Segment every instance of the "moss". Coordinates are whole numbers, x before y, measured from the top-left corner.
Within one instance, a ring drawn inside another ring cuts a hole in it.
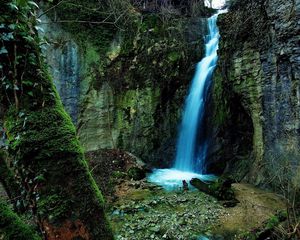
[[[32,228],[24,223],[17,214],[14,213],[10,208],[4,201],[0,199],[0,239],[7,240],[37,240],[41,239],[33,230]]]
[[[222,76],[222,75],[219,68],[218,68],[215,73],[213,80],[213,93],[214,113],[214,118],[213,116],[214,125],[219,127],[225,124],[228,119],[230,115],[228,103],[228,99],[226,97],[227,95],[225,91],[226,91],[223,85],[224,85],[224,77],[226,76]]]
[[[9,166],[7,160],[7,154],[0,150],[0,182],[4,187],[5,190],[12,202],[15,208],[18,202],[20,198],[20,187],[17,182],[15,178],[14,174],[12,170]],[[18,207],[19,209],[17,210],[22,210],[19,208],[23,207],[19,205]]]
[[[129,169],[127,173],[130,179],[136,180],[140,180],[145,178],[146,176],[146,175],[145,171],[141,169],[136,167],[133,167]]]
[[[34,176],[28,172],[29,177],[34,178],[35,176],[43,174],[46,180],[46,185],[42,185],[38,194],[40,197],[37,202],[38,213],[42,219],[47,219],[51,222],[57,223],[64,219],[69,218],[74,214],[74,209],[79,209],[83,208],[82,204],[89,198],[99,207],[103,207],[103,199],[99,190],[87,169],[87,165],[83,156],[83,151],[75,134],[75,129],[71,122],[70,118],[61,107],[60,103],[54,107],[44,108],[38,111],[32,112],[28,111],[25,118],[16,120],[12,114],[8,119],[6,126],[8,135],[10,140],[11,151],[18,152],[16,161],[30,167],[34,172]],[[95,205],[92,205],[85,209],[86,216],[80,214],[78,217],[89,222],[88,216],[93,215]],[[105,216],[101,215],[102,221],[105,222]],[[79,178],[72,184],[74,178]],[[99,213],[97,215],[101,214],[101,210],[98,209]],[[64,178],[65,183],[61,182]],[[26,123],[23,122],[26,117]]]
[[[6,90],[7,96],[11,101],[2,101],[5,110],[4,123],[8,140],[9,153],[12,159],[13,166],[22,187],[22,198],[28,211],[34,214],[41,228],[45,232],[46,238],[62,238],[69,234],[75,237],[83,237],[87,235],[95,239],[114,239],[104,213],[103,198],[90,173],[84,158],[83,151],[79,143],[74,126],[69,115],[65,111],[41,56],[38,39],[34,39],[28,43],[26,39],[27,33],[32,32],[32,21],[27,21],[19,22],[19,27],[23,32],[16,32],[14,37],[19,40],[15,42],[8,42],[6,48],[9,54],[13,54],[15,43],[18,48],[18,71],[23,73],[16,76],[18,83],[22,82],[23,77],[32,84],[27,85],[23,84],[22,93],[17,92],[18,104],[15,100],[14,91],[10,89]],[[8,77],[13,70],[8,58],[3,58],[3,73]],[[14,23],[15,19],[19,17],[15,11],[8,11],[7,21]],[[24,8],[22,17],[29,15],[29,8]],[[27,55],[31,55],[31,59],[27,59]],[[69,229],[69,225],[75,226]]]
[[[264,222],[263,226],[259,227],[260,228],[255,228],[251,231],[242,233],[241,235],[242,239],[250,240],[263,239],[271,239],[272,233],[277,226],[283,221],[287,218],[285,217],[282,218],[281,214],[283,213],[278,213],[278,214],[271,216],[268,220]]]
[[[278,217],[276,216],[272,216],[267,222],[265,228],[268,229],[272,229],[280,223],[280,221]]]
[[[106,19],[108,15],[106,13],[108,7],[105,0],[98,3],[99,2],[91,0],[85,1],[83,5],[81,1],[73,0],[62,3],[55,7],[55,11],[49,11],[48,16],[52,19],[60,19],[57,21],[62,21],[61,25],[67,32],[71,33],[73,37],[79,45],[85,48],[87,42],[91,43],[93,46],[97,47],[97,51],[102,54],[105,54],[107,50],[109,45],[118,29],[114,24],[100,24],[105,18],[107,23],[115,21],[112,18]],[[49,8],[48,4],[42,7],[45,9]]]
[[[70,207],[71,206],[71,202],[65,199],[68,199],[66,195],[65,197],[61,188],[60,190],[55,189],[51,189],[51,191],[47,196],[43,196],[39,199],[37,207],[38,208],[38,212],[41,216],[45,215],[49,215],[49,220],[55,222],[59,218],[64,218],[69,215],[72,210]]]
[[[112,177],[116,179],[121,179],[126,177],[126,174],[123,172],[119,171],[115,171],[112,173]]]

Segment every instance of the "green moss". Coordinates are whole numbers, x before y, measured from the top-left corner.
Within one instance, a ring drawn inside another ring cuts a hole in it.
[[[64,218],[69,215],[72,210],[71,208],[70,210],[71,202],[66,201],[67,197],[63,193],[61,189],[60,191],[52,188],[52,190],[47,196],[43,196],[39,199],[38,204],[38,210],[40,215],[45,215],[47,214],[50,221],[54,220],[54,222],[58,218]]]
[[[146,177],[146,175],[145,171],[141,169],[136,167],[133,167],[129,169],[127,173],[130,179],[136,180],[140,180]]]
[[[97,49],[100,53],[105,53],[109,44],[113,38],[117,30],[116,26],[112,24],[100,24],[105,18],[107,22],[113,22],[113,18],[106,19],[108,15],[106,13],[108,7],[105,0],[98,3],[97,1],[89,0],[82,3],[82,1],[72,0],[74,1],[68,1],[61,4],[55,8],[55,11],[50,11],[48,14],[49,17],[54,19],[59,18],[63,23],[61,24],[63,28],[67,30],[67,32],[71,33],[73,37],[81,46],[85,46],[86,42],[92,43]],[[49,6],[44,6],[45,9],[49,8]]]
[[[175,52],[171,52],[168,54],[168,58],[171,62],[175,62],[181,58],[181,57],[180,53],[173,51]]]
[[[15,115],[9,115],[6,122],[6,127],[10,142],[11,151],[18,152],[16,161],[25,165],[29,165],[34,172],[34,176],[43,175],[45,179],[43,186],[38,193],[40,197],[37,201],[38,212],[42,219],[45,219],[56,224],[62,220],[69,218],[80,209],[85,208],[81,205],[88,199],[93,201],[98,208],[103,208],[103,199],[101,194],[93,179],[87,169],[87,165],[83,156],[83,152],[75,133],[75,128],[71,122],[70,118],[62,108],[59,102],[55,107],[46,107],[34,112],[27,111],[23,118],[16,119]],[[86,216],[80,214],[78,217],[89,222],[88,216],[94,215],[95,205],[91,205],[84,209]],[[105,222],[105,217],[102,213],[102,221]],[[100,212],[96,215],[101,215],[101,209],[97,209]],[[107,223],[104,228],[109,230]],[[29,177],[32,173],[28,173]]]
[[[0,239],[7,240],[37,240],[41,239],[33,230],[30,226],[26,225],[19,217],[18,215],[14,213],[4,201],[0,199]]]
[[[226,94],[224,86],[224,77],[221,73],[219,68],[218,68],[215,73],[213,81],[213,95],[214,111],[214,115],[213,119],[215,127],[216,126],[221,126],[226,123],[228,119],[230,112],[229,113],[228,101],[226,97],[225,98]]]
[[[17,202],[20,197],[20,187],[17,182],[14,176],[14,174],[12,170],[9,166],[7,160],[7,154],[4,153],[4,151],[0,150],[0,182],[4,187],[6,192],[14,205],[15,207]]]
[[[11,9],[7,11],[6,20],[7,26],[10,22],[15,24],[15,19],[20,19],[18,29],[14,34],[14,40],[5,42],[8,54],[13,54],[17,44],[18,53],[17,70],[23,74],[16,75],[14,80],[20,84],[24,79],[31,84],[22,84],[22,93],[18,92],[14,94],[16,89],[3,89],[3,83],[0,90],[6,92],[7,101],[1,101],[1,110],[3,105],[5,111],[4,124],[8,140],[9,152],[15,172],[20,183],[23,201],[27,210],[34,214],[45,234],[53,234],[53,229],[46,224],[51,224],[55,227],[63,227],[67,221],[80,221],[92,239],[114,239],[111,230],[104,214],[103,199],[99,190],[91,176],[84,158],[83,152],[76,135],[76,131],[70,117],[64,110],[60,99],[49,75],[40,51],[39,40],[35,31],[35,38],[28,41],[28,34],[33,32],[33,20],[27,18],[30,8],[21,6],[17,11]],[[1,55],[1,65],[3,59],[3,76],[9,76],[12,72],[16,72],[8,58]],[[26,1],[22,4],[26,6]],[[3,7],[8,8],[8,4]]]
[[[265,228],[268,229],[272,229],[280,223],[280,221],[278,217],[276,216],[272,216],[267,222]]]
[[[112,178],[119,179],[125,178],[126,176],[127,175],[123,172],[119,171],[114,171],[112,174]]]

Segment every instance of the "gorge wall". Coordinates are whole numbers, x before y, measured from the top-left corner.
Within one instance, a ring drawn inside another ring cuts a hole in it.
[[[147,9],[140,9],[131,6],[124,24],[97,24],[98,14],[89,11],[95,6],[95,1],[89,0],[87,10],[78,15],[80,5],[61,5],[43,21],[47,22],[45,29],[50,45],[45,52],[55,78],[60,80],[56,83],[66,107],[77,125],[79,138],[87,151],[117,148],[130,152],[157,167],[169,166],[174,157],[178,123],[181,115],[184,98],[194,70],[194,64],[201,59],[203,52],[203,40],[206,33],[206,21],[203,17],[211,13],[201,5],[196,15],[195,11],[196,7],[189,9],[185,6],[184,14],[174,7],[170,9],[171,14],[162,13],[152,6]],[[298,161],[300,116],[299,41],[299,0],[258,0],[232,1],[229,12],[220,16],[218,22],[221,36],[218,66],[207,107],[205,135],[210,137],[209,143],[207,171],[219,174],[226,173],[233,175],[236,179],[261,184],[268,182],[268,174],[275,171],[274,162],[287,161],[297,169]]]
[[[74,5],[63,5],[56,7],[54,12],[43,16],[45,35],[48,39],[49,45],[46,49],[46,56],[57,87],[66,108],[77,125],[79,138],[86,151],[117,148],[130,152],[155,166],[168,166],[174,159],[177,129],[181,114],[184,98],[194,70],[194,64],[202,57],[204,37],[206,32],[206,20],[200,16],[210,13],[202,5],[195,7],[187,14],[187,5],[183,14],[174,6],[170,8],[171,12],[163,13],[159,11],[141,11],[136,8],[130,8],[131,14],[125,25],[118,25],[112,26],[103,24],[81,23],[76,23],[77,20],[85,21],[92,17],[88,15],[77,16]],[[65,19],[77,19],[72,23],[66,23]],[[95,7],[96,2],[90,1],[91,6]]]
[[[231,1],[229,13],[222,15],[219,20],[221,39],[219,54],[220,56],[218,69],[215,75],[213,91],[211,97],[209,119],[214,124],[208,123],[211,128],[211,138],[209,162],[208,170],[219,172],[225,171],[240,180],[244,179],[257,184],[261,184],[267,182],[268,175],[276,174],[275,166],[278,162],[287,161],[289,165],[294,165],[296,170],[299,165],[299,159],[300,121],[300,80],[299,17],[300,0],[274,0],[270,1],[264,0],[248,0],[244,1]]]

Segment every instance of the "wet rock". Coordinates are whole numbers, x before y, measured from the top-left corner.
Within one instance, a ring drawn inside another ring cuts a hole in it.
[[[210,105],[207,109],[215,109],[209,113],[207,129],[212,129],[210,133],[214,142],[208,151],[209,159],[209,171],[219,172],[224,170],[229,173],[233,173],[238,180],[246,180],[257,185],[266,183],[271,168],[270,159],[275,158],[278,163],[278,154],[281,153],[284,157],[291,153],[291,149],[299,149],[299,124],[300,98],[299,91],[300,83],[299,34],[300,30],[299,19],[299,0],[278,0],[266,1],[248,0],[246,1],[230,1],[232,5],[229,12],[219,17],[218,23],[221,36],[219,54],[219,66],[215,73],[213,91]]]
[[[198,239],[192,236],[197,236],[216,220],[219,214],[222,210],[221,206],[214,202],[212,198],[196,191],[182,192],[175,193],[173,192],[167,193],[161,190],[159,191],[155,191],[155,195],[149,195],[149,197],[143,200],[137,201],[126,201],[126,203],[122,203],[119,207],[115,206],[110,215],[112,222],[118,222],[122,221],[127,222],[120,228],[118,228],[117,232],[119,236],[117,239],[122,239],[121,237],[126,237],[131,240],[152,239],[151,236],[158,240],[165,239]],[[124,216],[114,214],[117,208],[125,212]],[[134,234],[129,233],[130,229],[134,230]],[[209,218],[205,219],[206,215],[211,215]],[[210,208],[209,212],[206,211],[206,207]],[[207,199],[204,205],[203,203],[203,199]],[[148,211],[144,211],[141,209],[148,209]]]

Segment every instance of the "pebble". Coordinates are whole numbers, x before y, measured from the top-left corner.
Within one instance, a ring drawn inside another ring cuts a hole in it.
[[[117,235],[116,240],[125,240],[164,239],[193,239],[193,237],[207,231],[210,225],[215,223],[217,216],[222,215],[222,207],[215,202],[212,198],[198,192],[188,192],[184,194],[180,193],[173,193],[167,194],[160,190],[154,197],[139,201],[124,201],[124,203],[119,206],[114,206],[114,211],[110,215],[112,223],[117,222],[119,227],[116,229]],[[122,211],[127,213],[122,217],[120,213]],[[163,196],[158,195],[163,193]],[[148,209],[148,211],[143,210]]]

